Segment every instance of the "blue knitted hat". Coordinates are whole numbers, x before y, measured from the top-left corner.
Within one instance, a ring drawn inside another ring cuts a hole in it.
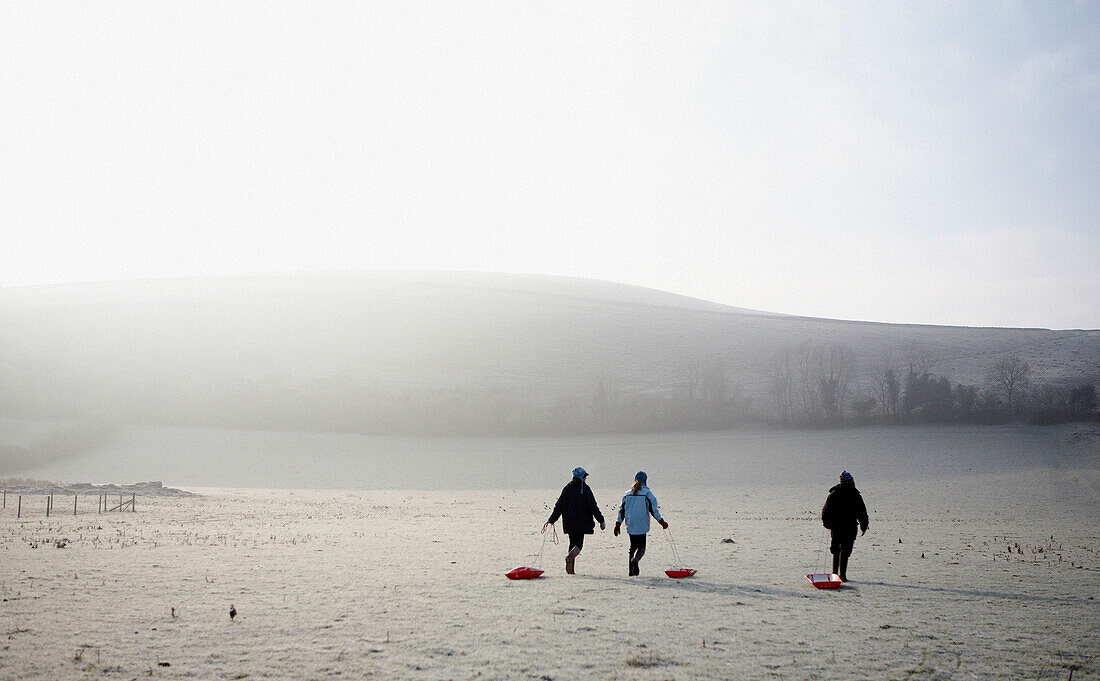
[[[643,485],[647,485],[647,475],[644,471],[640,471],[635,475],[635,480],[639,481]]]

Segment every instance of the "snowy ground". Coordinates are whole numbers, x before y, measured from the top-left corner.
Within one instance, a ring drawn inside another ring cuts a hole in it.
[[[137,513],[96,514],[93,495],[79,514],[44,516],[44,504],[17,520],[10,495],[0,524],[0,679],[168,678],[681,679],[950,679],[995,678],[1100,679],[1100,469],[1093,447],[1075,457],[1057,456],[1031,467],[989,465],[945,478],[896,472],[860,484],[871,511],[871,530],[857,542],[847,586],[835,592],[814,590],[802,576],[825,565],[824,532],[816,518],[830,480],[814,485],[782,480],[762,485],[663,486],[659,469],[648,472],[685,563],[700,570],[694,578],[671,581],[660,572],[675,562],[656,524],[639,579],[626,577],[625,537],[590,536],[574,577],[563,574],[564,545],[547,545],[542,579],[515,583],[502,576],[511,567],[532,563],[542,538],[538,531],[564,479],[544,490],[376,491],[201,489],[199,498],[140,498]],[[626,483],[601,479],[592,487],[609,518]]]

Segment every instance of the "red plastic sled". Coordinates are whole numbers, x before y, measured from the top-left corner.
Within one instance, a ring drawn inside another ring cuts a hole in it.
[[[815,588],[822,589],[837,589],[842,583],[840,576],[834,573],[812,573],[805,576]]]
[[[693,576],[697,573],[697,569],[685,568],[675,568],[673,569],[665,570],[666,575],[671,578],[685,578]]]
[[[505,576],[512,580],[535,579],[541,576],[544,572],[543,570],[531,567],[522,566],[524,567],[517,567],[506,573]]]

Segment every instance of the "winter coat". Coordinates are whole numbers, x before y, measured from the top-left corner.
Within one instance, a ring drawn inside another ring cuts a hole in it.
[[[822,523],[826,528],[831,530],[835,536],[846,537],[855,537],[857,533],[857,526],[865,532],[869,524],[868,516],[865,504],[860,493],[854,484],[838,484],[830,489],[827,499],[822,509]]]
[[[618,515],[618,522],[625,522],[628,535],[642,535],[648,533],[650,526],[650,514],[659,521],[663,520],[658,509],[658,503],[656,497],[647,486],[643,485],[636,493],[630,489],[623,498]]]
[[[594,532],[595,523],[593,519],[603,524],[604,520],[590,487],[579,478],[574,478],[563,489],[547,522],[553,524],[560,516],[564,533],[581,533],[590,534]]]

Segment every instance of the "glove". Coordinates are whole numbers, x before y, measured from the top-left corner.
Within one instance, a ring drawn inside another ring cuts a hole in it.
[[[601,531],[605,530],[606,528],[606,526],[604,522],[600,522],[600,527]]]
[[[619,536],[620,532],[620,527],[621,523],[617,522],[616,521],[615,527],[614,525],[613,532],[614,536]]]
[[[659,522],[663,529],[668,529],[668,522],[662,519]]]

